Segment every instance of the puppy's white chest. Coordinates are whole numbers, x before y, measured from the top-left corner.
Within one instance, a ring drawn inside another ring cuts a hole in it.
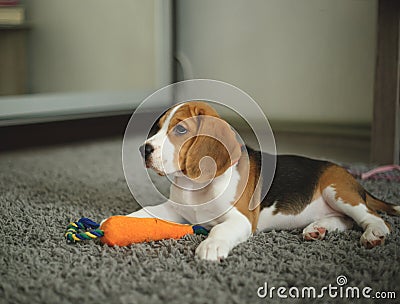
[[[176,178],[176,184],[171,186],[170,199],[174,204],[177,213],[178,213],[188,221],[193,224],[201,224],[205,226],[212,226],[218,223],[218,218],[229,210],[234,205],[237,186],[239,181],[239,174],[236,169],[229,169],[225,173],[208,184],[206,183],[201,185],[192,183],[187,179],[183,177]]]

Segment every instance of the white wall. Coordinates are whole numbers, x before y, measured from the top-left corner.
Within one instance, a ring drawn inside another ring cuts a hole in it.
[[[120,0],[116,1],[104,0],[35,0],[25,2],[27,6],[28,17],[32,25],[29,43],[29,68],[30,72],[29,79],[31,93],[56,92],[76,92],[81,91],[147,89],[156,87],[156,69],[155,1],[143,0]]]
[[[178,58],[183,62],[185,70],[184,78],[213,78],[231,83],[246,91],[260,104],[269,119],[275,120],[343,123],[367,123],[371,121],[372,115],[373,88],[375,56],[377,4],[375,0],[260,0],[256,1],[238,0],[178,0]]]

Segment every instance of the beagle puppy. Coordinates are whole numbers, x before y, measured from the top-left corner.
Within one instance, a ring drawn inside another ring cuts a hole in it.
[[[157,216],[175,222],[197,224],[201,224],[210,230],[209,235],[196,249],[196,255],[202,259],[216,261],[227,257],[230,251],[238,244],[247,240],[256,231],[266,231],[274,229],[286,229],[303,228],[303,239],[308,240],[322,240],[328,231],[350,229],[355,221],[364,231],[360,241],[367,249],[383,244],[386,236],[391,232],[389,226],[376,212],[383,211],[392,215],[400,215],[400,207],[382,201],[370,194],[343,168],[330,162],[291,155],[277,155],[275,174],[266,196],[262,197],[263,177],[259,175],[261,171],[261,153],[250,148],[239,144],[236,134],[209,104],[204,102],[193,101],[179,104],[168,110],[158,121],[159,131],[147,140],[139,149],[147,166],[159,174],[173,176],[169,200],[159,205],[144,208],[128,215],[134,217],[148,217]]]

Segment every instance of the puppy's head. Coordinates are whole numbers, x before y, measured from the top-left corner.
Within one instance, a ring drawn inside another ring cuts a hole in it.
[[[159,131],[145,142],[140,148],[143,157],[145,158],[146,166],[153,169],[161,175],[176,173],[183,173],[189,178],[196,182],[204,182],[212,179],[222,174],[234,163],[238,160],[241,154],[241,149],[236,137],[235,133],[227,123],[219,117],[218,113],[208,104],[204,102],[189,102],[177,105],[167,111],[159,120]]]

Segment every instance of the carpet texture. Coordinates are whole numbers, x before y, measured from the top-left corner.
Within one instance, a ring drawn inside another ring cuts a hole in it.
[[[134,245],[124,248],[104,246],[94,241],[71,245],[66,243],[63,236],[66,224],[83,216],[99,220],[112,215],[129,213],[139,208],[133,199],[125,182],[121,164],[121,140],[109,140],[11,152],[0,154],[0,303],[184,303],[271,303],[280,300],[275,292],[272,298],[258,298],[257,289],[267,281],[269,287],[298,287],[311,286],[317,288],[330,285],[335,286],[338,275],[347,277],[347,286],[372,288],[371,296],[377,291],[396,291],[397,302],[400,298],[399,276],[400,218],[382,216],[391,224],[393,231],[383,247],[367,250],[359,246],[361,230],[357,228],[344,233],[330,232],[324,241],[302,242],[301,230],[262,232],[255,235],[248,241],[236,247],[228,258],[219,263],[200,261],[194,257],[194,250],[204,236],[187,236],[179,241],[171,240]],[[400,205],[400,184],[394,181],[363,181],[364,186],[375,195]],[[284,299],[286,303],[343,302],[347,299],[331,298],[326,293],[322,299]],[[361,303],[375,303],[376,299],[362,299]],[[395,303],[395,300],[382,300],[381,303]],[[358,165],[356,169],[361,170],[368,168]]]

